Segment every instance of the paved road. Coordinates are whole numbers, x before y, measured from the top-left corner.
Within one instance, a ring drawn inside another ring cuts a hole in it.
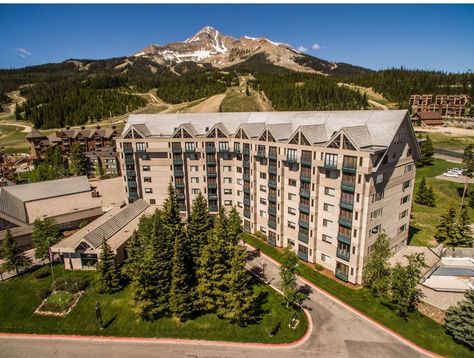
[[[256,348],[228,346],[216,346],[192,343],[155,343],[107,341],[97,341],[91,340],[83,341],[52,339],[47,341],[28,338],[14,338],[0,337],[0,357],[30,357],[39,358],[56,356],[79,357],[193,357],[256,357],[260,358],[291,357],[346,357],[350,358],[369,357],[383,358],[388,357],[421,357],[425,356],[392,336],[377,326],[365,320],[350,310],[337,303],[322,293],[315,290],[310,295],[306,303],[313,321],[314,329],[308,340],[296,347],[290,348],[281,347],[277,348],[263,347]],[[253,258],[249,264],[249,268],[258,269],[266,262],[265,275],[272,286],[279,287],[278,268],[276,264],[262,256]]]

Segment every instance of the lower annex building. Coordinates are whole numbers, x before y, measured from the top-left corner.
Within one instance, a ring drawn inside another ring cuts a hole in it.
[[[200,113],[153,115],[131,115],[120,137],[116,139],[125,188],[130,203],[141,197],[152,205],[161,206],[167,194],[167,187],[171,179],[176,188],[183,215],[189,214],[193,199],[200,191],[206,196],[211,213],[236,206],[243,220],[244,230],[254,233],[260,231],[266,235],[268,243],[280,247],[292,245],[301,260],[318,263],[335,273],[339,279],[356,284],[361,283],[365,257],[370,251],[379,232],[385,231],[390,238],[391,247],[395,251],[406,245],[415,177],[415,161],[421,155],[408,112],[404,110],[390,111],[267,112],[245,113]]]

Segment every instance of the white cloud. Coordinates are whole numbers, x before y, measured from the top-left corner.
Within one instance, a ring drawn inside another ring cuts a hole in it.
[[[24,58],[28,58],[26,57],[31,56],[31,51],[30,53],[27,49],[23,48],[15,48],[15,50],[17,50],[20,57]]]
[[[296,49],[300,52],[306,52],[309,50],[303,46],[300,46]]]
[[[316,43],[312,45],[312,49],[315,50],[320,50],[321,48],[322,47],[318,44]]]

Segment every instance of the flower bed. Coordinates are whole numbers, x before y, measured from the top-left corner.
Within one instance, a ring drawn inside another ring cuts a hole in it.
[[[77,303],[82,295],[83,291],[75,293],[71,293],[66,291],[53,291],[51,295],[45,298],[40,305],[36,310],[35,313],[41,315],[60,316],[64,316],[70,313]]]

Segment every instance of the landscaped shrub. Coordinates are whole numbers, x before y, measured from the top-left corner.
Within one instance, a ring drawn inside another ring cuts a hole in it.
[[[67,279],[63,278],[59,278],[53,282],[53,289],[57,291],[65,291],[74,293],[79,291],[83,291],[86,288],[87,284],[85,280],[80,278],[79,279],[75,279],[69,278]]]
[[[315,263],[314,266],[316,270],[321,271],[325,268],[321,265],[317,263]]]
[[[49,296],[52,292],[51,288],[47,287],[43,287],[37,291],[37,297],[42,300],[43,300]]]
[[[50,271],[47,269],[41,269],[36,271],[35,271],[33,275],[36,279],[40,279],[46,277],[50,275]]]
[[[74,294],[67,292],[56,292],[48,297],[45,303],[42,308],[43,311],[60,312],[66,311],[73,303],[74,299]]]
[[[267,238],[265,234],[264,234],[260,231],[256,231],[254,235],[258,238],[262,240],[266,240],[266,238]]]

